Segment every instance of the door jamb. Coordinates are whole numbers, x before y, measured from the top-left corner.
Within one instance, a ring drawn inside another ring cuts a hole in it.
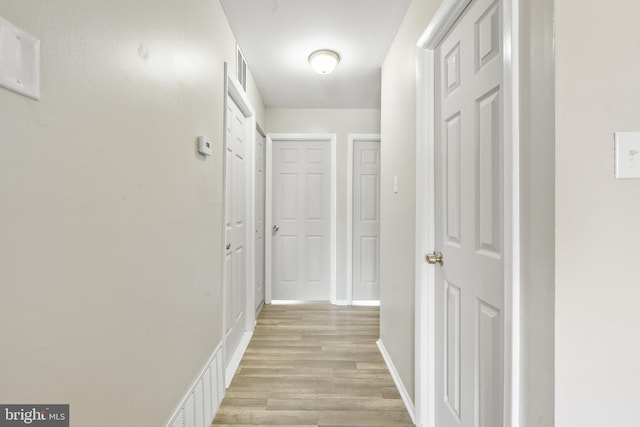
[[[273,141],[321,141],[330,143],[330,153],[331,171],[330,184],[331,188],[330,215],[331,222],[330,243],[331,252],[330,257],[330,303],[336,304],[337,287],[336,278],[337,221],[336,213],[337,201],[337,175],[336,134],[307,134],[285,133],[268,133],[266,139],[265,214],[265,304],[272,304],[272,285],[271,281],[272,275],[272,235],[271,230],[273,225],[272,210],[272,193]]]
[[[434,386],[435,362],[434,293],[435,269],[424,262],[424,256],[435,249],[435,234],[434,211],[435,193],[434,156],[435,142],[434,125],[435,50],[472,0],[444,0],[417,44],[416,191],[415,291],[416,295],[415,318],[415,392],[416,426],[435,427],[433,405],[436,399]],[[520,388],[520,299],[519,182],[519,84],[518,32],[519,0],[502,0],[503,31],[502,36],[503,56],[504,114],[503,132],[504,138],[504,170],[505,268],[504,372],[504,427],[515,427],[519,425]]]
[[[225,369],[225,385],[228,387],[254,330],[256,322],[256,314],[254,305],[255,297],[255,246],[254,242],[255,218],[255,135],[256,129],[255,112],[244,90],[225,62],[224,67],[225,80],[223,126],[223,156],[222,160],[223,166],[222,226],[223,246],[226,241],[226,198],[227,184],[226,180],[227,120],[227,104],[229,96],[233,99],[248,120],[247,126],[248,132],[247,139],[251,143],[247,144],[245,175],[247,183],[245,214],[247,219],[245,229],[246,259],[245,300],[245,333],[239,345],[239,357],[224,361]],[[222,334],[223,354],[227,355],[225,334],[226,328],[226,313],[228,309],[225,304],[226,298],[226,273],[225,250],[222,250],[222,266],[221,270],[222,276]]]
[[[346,286],[346,305],[353,305],[353,226],[353,198],[354,148],[355,141],[370,141],[381,142],[381,134],[348,134],[347,169],[347,228],[346,232],[347,238],[347,249],[346,276],[345,280]]]

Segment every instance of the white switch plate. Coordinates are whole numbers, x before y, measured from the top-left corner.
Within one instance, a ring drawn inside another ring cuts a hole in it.
[[[198,147],[199,151],[201,154],[209,156],[213,154],[213,141],[209,138],[205,136],[199,136],[198,139]]]
[[[394,193],[398,193],[398,176],[394,176],[393,179],[393,191]]]
[[[37,100],[40,98],[40,41],[31,35],[11,23],[0,17],[0,86]]]
[[[615,144],[615,179],[640,179],[640,132],[617,132],[614,134]]]

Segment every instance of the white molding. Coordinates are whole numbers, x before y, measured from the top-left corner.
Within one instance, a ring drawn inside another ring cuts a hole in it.
[[[256,128],[255,112],[247,95],[238,81],[229,70],[229,65],[225,62],[224,66],[225,74],[225,90],[223,122],[226,130],[227,114],[227,101],[229,97],[233,99],[247,119],[248,142],[247,149],[245,153],[245,174],[248,184],[245,203],[247,223],[245,230],[246,260],[245,306],[245,332],[254,330],[256,322],[255,299],[255,239],[254,235],[255,225],[255,137]],[[226,174],[226,168],[227,132],[225,131],[223,137],[223,148],[222,152],[223,158],[223,181],[222,226],[223,246],[226,241],[226,193],[227,189]],[[222,320],[222,337],[226,336],[226,312],[228,308],[224,302],[226,298],[226,272],[225,251],[223,250],[223,255],[221,272],[222,276]],[[226,340],[223,339],[223,347],[226,355]]]
[[[271,292],[272,264],[271,254],[272,240],[272,225],[273,221],[272,216],[272,142],[271,137],[267,134],[265,141],[265,304],[272,304]]]
[[[435,64],[434,51],[462,13],[473,0],[444,0],[417,44],[417,73],[416,206],[416,245],[415,284],[416,300],[415,323],[416,336],[415,349],[415,394],[417,426],[434,427],[435,419],[432,407],[436,399],[433,379],[435,372],[435,332],[433,314],[435,306],[434,297],[435,271],[422,260],[426,253],[434,250],[435,241],[434,204],[435,200],[434,175],[434,70]],[[504,202],[505,234],[505,323],[504,427],[515,427],[519,426],[520,332],[520,288],[519,193],[519,88],[518,26],[519,0],[502,0],[503,14],[503,82],[505,89],[504,134],[512,143],[505,143],[504,169],[505,173]]]
[[[505,144],[505,180],[507,187],[505,192],[504,213],[507,226],[505,252],[510,255],[505,258],[505,280],[511,281],[505,284],[505,369],[510,373],[509,378],[505,378],[504,390],[505,398],[505,426],[518,427],[520,423],[520,372],[521,364],[520,345],[520,321],[521,317],[520,308],[520,194],[520,124],[519,31],[519,0],[503,0],[503,44],[505,51],[503,66],[503,75],[505,91],[505,116],[503,134],[511,138],[511,144]]]
[[[398,391],[404,403],[414,425],[416,421],[415,414],[415,409],[409,394],[396,369],[391,358],[386,349],[382,341],[379,338],[376,343],[382,356],[395,384]]]
[[[252,337],[253,333],[252,331],[246,331],[242,337],[233,355],[226,361],[225,380],[225,387],[228,388],[229,387],[236,372],[239,366],[243,356],[249,344]]]
[[[359,301],[355,301],[350,305],[357,306],[376,307],[380,307],[380,300],[357,300]]]
[[[346,289],[346,299],[347,305],[353,305],[353,273],[352,269],[353,265],[353,178],[354,168],[353,164],[354,158],[354,141],[372,141],[381,142],[381,134],[348,134],[347,165],[347,218],[346,225],[347,246],[346,253],[346,275],[345,279]]]
[[[200,371],[168,421],[164,426],[171,427],[183,426],[186,419],[193,420],[196,427],[203,427],[210,426],[224,397],[225,391],[225,383],[223,363],[223,343],[220,342]],[[201,397],[201,402],[203,410],[203,418],[198,420],[196,416],[195,404],[196,396]],[[198,394],[202,391],[202,397]]]
[[[336,271],[337,237],[337,151],[336,147],[337,139],[336,134],[278,133],[268,133],[266,137],[265,218],[265,303],[272,304],[272,228],[273,224],[272,209],[273,184],[272,179],[273,157],[272,158],[273,141],[322,141],[330,144],[331,168],[331,207],[331,218],[330,245],[331,249],[330,262],[330,302],[336,305],[337,285]]]

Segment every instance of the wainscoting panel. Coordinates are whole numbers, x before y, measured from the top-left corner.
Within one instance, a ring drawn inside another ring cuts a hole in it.
[[[225,394],[224,367],[223,359],[222,344],[220,344],[209,359],[204,367],[185,396],[167,425],[167,427],[206,427],[210,426],[223,399]]]

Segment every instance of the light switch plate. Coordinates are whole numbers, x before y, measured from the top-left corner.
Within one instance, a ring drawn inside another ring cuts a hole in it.
[[[211,139],[206,137],[207,136],[199,136],[198,139],[198,147],[199,151],[201,154],[209,156],[213,154],[213,143]]]
[[[615,179],[640,179],[640,132],[617,132],[614,134],[615,144]]]
[[[40,41],[33,36],[4,19],[0,17],[0,86],[37,100],[40,98]]]

